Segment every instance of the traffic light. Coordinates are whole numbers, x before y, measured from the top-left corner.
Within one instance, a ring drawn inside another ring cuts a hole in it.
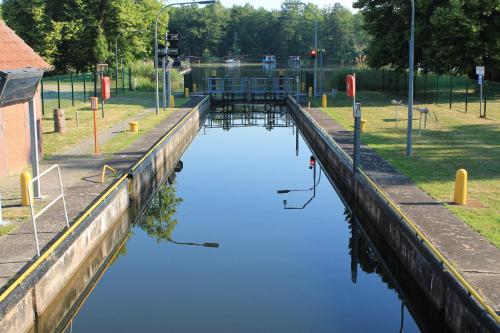
[[[315,59],[317,55],[317,51],[316,49],[312,49],[309,54],[310,54],[310,58]]]

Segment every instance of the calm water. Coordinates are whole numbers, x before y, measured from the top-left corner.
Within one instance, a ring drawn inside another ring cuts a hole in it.
[[[309,168],[311,152],[300,136],[297,157],[295,132],[291,119],[284,114],[274,115],[255,114],[245,117],[219,115],[208,121],[182,158],[183,169],[162,188],[132,232],[121,254],[105,273],[72,322],[72,332],[400,332],[402,303],[394,289],[388,287],[387,280],[376,266],[375,257],[366,243],[359,252],[359,264],[352,266],[352,228],[345,207],[318,165],[316,172],[316,190],[307,190],[313,186],[314,169]],[[418,328],[405,306],[403,332],[418,332]],[[277,194],[279,189],[302,189],[306,191]],[[284,199],[288,208],[301,207],[309,201],[304,209],[284,209]]]

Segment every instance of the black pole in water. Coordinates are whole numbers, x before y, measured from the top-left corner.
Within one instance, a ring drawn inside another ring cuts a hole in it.
[[[358,170],[360,162],[360,149],[361,115],[361,104],[356,102],[354,113],[355,124],[354,133],[354,151],[353,168],[352,185],[353,195],[355,192],[356,187],[355,184],[355,180],[356,174]]]

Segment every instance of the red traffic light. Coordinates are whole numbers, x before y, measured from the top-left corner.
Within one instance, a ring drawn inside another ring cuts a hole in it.
[[[315,59],[317,55],[317,51],[316,49],[312,49],[309,54],[310,54],[310,57],[314,59],[314,57]]]
[[[316,162],[316,160],[314,156],[311,156],[310,159],[310,165],[311,167],[315,166]]]

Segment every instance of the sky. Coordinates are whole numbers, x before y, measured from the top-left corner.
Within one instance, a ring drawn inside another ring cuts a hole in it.
[[[221,0],[222,4],[226,7],[230,7],[235,4],[238,5],[243,5],[247,2],[252,4],[255,7],[263,7],[267,9],[279,9],[281,4],[282,0]],[[342,4],[344,7],[348,8],[352,11],[354,11],[352,7],[353,0],[314,0],[306,1],[308,0],[303,0],[303,2],[310,2],[322,7],[326,6],[331,5],[337,2]]]

